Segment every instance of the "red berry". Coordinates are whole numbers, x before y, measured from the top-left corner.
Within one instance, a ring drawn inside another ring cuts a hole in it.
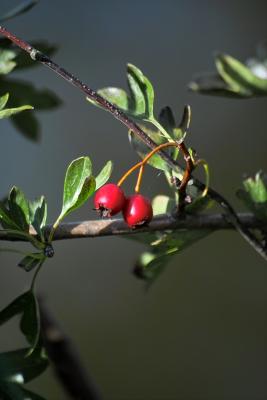
[[[129,226],[132,227],[141,226],[150,222],[153,216],[153,212],[151,203],[149,199],[140,194],[136,194],[127,198],[125,205],[123,209],[123,213],[124,219]]]
[[[95,209],[99,212],[102,217],[108,217],[112,216],[116,214],[122,210],[125,204],[126,199],[123,191],[120,187],[112,183],[104,185],[97,191],[95,195],[94,200]]]

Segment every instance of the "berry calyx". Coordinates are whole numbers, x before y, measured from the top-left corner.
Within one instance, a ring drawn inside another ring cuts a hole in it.
[[[144,225],[150,222],[153,216],[153,211],[151,203],[149,199],[140,194],[135,194],[126,198],[126,202],[123,211],[123,216],[126,223],[131,227],[135,227]]]
[[[97,191],[95,195],[94,200],[95,209],[100,213],[101,217],[110,217],[120,212],[123,208],[125,204],[126,200],[123,190],[117,185],[112,183],[104,185]]]

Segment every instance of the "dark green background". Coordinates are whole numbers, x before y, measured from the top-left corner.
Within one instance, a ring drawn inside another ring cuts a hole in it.
[[[39,279],[39,290],[64,329],[74,340],[85,364],[106,400],[232,400],[259,400],[267,398],[267,272],[266,263],[234,232],[219,232],[200,242],[174,258],[159,281],[146,294],[142,283],[131,275],[132,264],[143,247],[126,239],[108,238],[56,243],[56,256],[45,265]],[[239,186],[244,173],[252,174],[261,168],[266,170],[267,118],[267,99],[233,100],[199,96],[188,92],[186,86],[196,72],[214,69],[212,55],[215,50],[227,52],[242,60],[254,54],[254,46],[267,36],[266,1],[185,1],[180,0],[150,1],[42,1],[31,12],[5,25],[26,40],[46,39],[60,46],[54,59],[96,89],[109,85],[125,87],[125,64],[130,62],[140,67],[155,85],[157,110],[167,104],[173,107],[179,120],[185,103],[192,105],[193,117],[188,141],[210,164],[212,185],[238,206],[234,193]],[[82,155],[90,155],[97,172],[107,159],[115,161],[114,181],[137,160],[127,141],[127,130],[108,114],[88,104],[80,93],[44,67],[15,74],[34,83],[38,86],[53,89],[65,102],[58,111],[37,113],[43,124],[40,144],[30,143],[14,130],[9,121],[1,121],[1,175],[0,196],[5,195],[12,184],[19,185],[31,198],[44,193],[49,203],[49,222],[53,221],[60,209],[65,168],[71,160]],[[1,254],[1,308],[28,287],[30,276],[16,267],[17,257]],[[30,385],[51,400],[65,399],[50,370]],[[151,197],[158,192],[163,193],[167,190],[163,177],[150,170],[145,176],[144,192]],[[0,350],[10,349],[21,343],[16,325],[12,322],[0,332]],[[71,217],[76,220],[92,218],[92,200],[88,205]],[[1,0],[1,13],[19,2],[12,0]],[[128,185],[128,192],[133,190],[131,180]]]

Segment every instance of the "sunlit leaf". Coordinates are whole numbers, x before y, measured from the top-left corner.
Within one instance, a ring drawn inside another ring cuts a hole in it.
[[[215,58],[215,62],[218,73],[218,75],[210,74],[200,76],[190,83],[189,87],[191,90],[200,92],[206,94],[221,95],[231,97],[246,98],[256,96],[267,96],[267,69],[265,64],[255,59],[248,60],[246,65],[242,63],[233,57],[225,54],[218,54]]]
[[[243,181],[244,189],[240,189],[237,193],[238,197],[243,201],[248,209],[260,220],[267,221],[267,177],[263,173],[259,172],[253,178],[251,177],[247,178]]]
[[[153,215],[158,215],[172,212],[175,206],[175,200],[165,195],[156,195],[158,196],[154,197],[152,201]]]
[[[122,110],[128,115],[137,119],[149,121],[153,120],[154,92],[152,84],[142,72],[142,71],[132,64],[127,64],[127,82],[129,87],[130,95],[129,95],[122,89],[111,87],[105,88],[98,90],[98,93],[110,102]],[[99,106],[96,102],[87,98],[88,101]]]
[[[8,101],[9,97],[9,93],[6,93],[6,94],[0,97],[0,110],[2,110],[6,105]]]
[[[72,211],[78,208],[85,203],[89,196],[93,194],[95,190],[95,180],[92,175],[92,165],[89,157],[81,157],[73,161],[72,161],[67,170],[64,183],[63,202],[62,210],[60,215],[60,219],[64,218],[68,214]]]
[[[16,56],[16,52],[12,50],[1,49],[0,47],[0,75],[5,75],[11,72],[15,67],[16,66],[16,62],[14,60]]]
[[[96,190],[105,184],[109,179],[111,175],[113,169],[113,165],[112,161],[108,161],[104,166],[100,172],[96,177],[95,179],[96,185],[95,190]]]

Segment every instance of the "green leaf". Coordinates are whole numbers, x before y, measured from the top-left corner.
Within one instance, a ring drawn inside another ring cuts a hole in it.
[[[20,328],[26,339],[30,343],[30,347],[13,351],[5,352],[0,354],[0,397],[4,399],[37,399],[43,399],[37,395],[27,390],[21,385],[30,381],[40,375],[48,367],[48,360],[42,347],[40,335],[40,325],[38,304],[32,291],[28,291],[17,298],[0,312],[0,325],[2,325],[17,315],[21,315],[20,324]]]
[[[165,195],[158,195],[152,199],[153,216],[167,213],[171,213],[175,207],[175,200]]]
[[[11,116],[26,110],[32,110],[33,108],[33,107],[29,105],[27,105],[23,106],[14,108],[5,109],[1,111],[0,112],[0,119],[7,118],[9,118]]]
[[[238,197],[243,201],[248,209],[260,220],[267,221],[267,177],[262,172],[258,172],[253,179],[251,176],[243,181],[244,189],[240,189],[237,193]]]
[[[0,22],[3,22],[18,16],[28,11],[38,3],[38,0],[27,0],[15,7],[5,14],[1,16],[0,17]]]
[[[142,160],[151,150],[136,134],[129,130],[129,139],[130,143],[135,151],[137,152]],[[158,145],[163,144],[166,140],[159,131],[157,131],[144,125],[138,124],[145,133]],[[169,171],[170,169],[169,165],[164,161],[158,153],[157,153],[148,160],[148,164],[157,169],[165,171]],[[165,150],[168,154],[172,155],[174,150],[170,148]]]
[[[90,195],[94,194],[95,188],[95,179],[91,176],[92,170],[92,165],[89,157],[81,157],[73,161],[72,161],[67,170],[64,183],[63,202],[62,210],[59,218],[62,219],[69,213],[83,205]]]
[[[188,84],[188,88],[192,91],[197,92],[201,94],[207,95],[220,96],[234,98],[240,98],[245,97],[237,92],[231,89],[223,79],[218,75],[211,73],[212,74],[201,75],[197,77],[193,81]]]
[[[45,257],[43,253],[30,253],[22,259],[18,264],[18,266],[25,270],[27,272],[31,271],[33,269],[39,265],[43,261]]]
[[[23,333],[29,344],[33,347],[35,347],[38,341],[40,332],[40,326],[39,307],[36,299],[32,291],[29,291],[28,301],[21,318],[20,325],[21,332]]]
[[[5,382],[20,383],[27,383],[34,379],[44,372],[48,365],[48,360],[44,353],[41,349],[37,349],[31,353],[31,348],[26,348],[13,351],[6,352],[0,354],[0,368],[1,386],[3,381]]]
[[[0,220],[1,224],[3,227],[8,229],[8,228],[16,230],[16,229],[20,229],[19,225],[14,221],[12,216],[10,212],[2,202],[0,202]]]
[[[131,110],[131,101],[129,97],[125,91],[121,89],[114,87],[108,87],[97,90],[97,93],[110,102],[115,105],[120,109],[125,112],[127,112],[130,108]],[[95,105],[99,106],[97,103],[88,98],[87,99],[88,101]]]
[[[21,315],[21,330],[27,340],[32,346],[37,343],[40,331],[39,310],[37,302],[34,295],[32,291],[27,291],[18,297],[14,300],[6,307],[0,312],[0,325],[2,325],[12,318],[17,315]]]
[[[240,62],[236,59],[228,55],[222,54],[218,54],[215,60],[217,69],[220,75],[223,79],[229,86],[233,90],[249,96],[253,94],[256,95],[267,94],[267,79],[262,79],[257,76],[246,66]]]
[[[173,140],[176,141],[181,142],[184,140],[190,125],[191,119],[191,109],[189,105],[185,105],[181,121],[179,125],[177,127],[176,125],[173,113],[170,107],[167,106],[162,109],[159,115],[159,121],[160,123],[168,133]]]
[[[128,115],[137,119],[142,120],[150,121],[154,120],[153,112],[154,96],[154,92],[152,84],[142,72],[142,71],[132,64],[127,64],[127,81],[130,92],[130,96],[122,89],[111,87],[105,88],[98,90],[98,93],[107,100],[118,107]],[[88,98],[87,99],[88,101],[95,105],[99,106],[97,103]]]
[[[16,63],[14,60],[16,56],[16,52],[12,50],[2,49],[0,47],[0,75],[5,75],[9,73],[15,68],[16,64]]]
[[[32,202],[29,202],[29,210],[30,224],[33,226],[37,233],[40,238],[44,241],[44,228],[46,223],[47,217],[47,204],[45,199],[43,195],[40,198]]]
[[[31,391],[25,389],[20,385],[15,383],[5,382],[1,382],[0,380],[0,395],[2,400],[14,400],[12,399],[21,400],[26,400],[24,399],[31,400],[45,400],[44,398]]]
[[[147,120],[151,120],[154,118],[153,115],[154,93],[153,87],[151,83],[145,76],[140,69],[139,69],[132,64],[127,64],[127,73],[128,83],[133,101],[134,109],[134,115],[139,115],[139,116],[143,115],[142,119],[146,118]]]
[[[11,190],[9,194],[8,203],[10,215],[15,222],[17,226],[19,226],[22,231],[29,232],[30,217],[29,214],[29,203],[24,194],[20,189],[14,186]]]
[[[1,311],[0,312],[0,326],[2,325],[12,318],[16,315],[18,314],[22,314],[27,307],[27,305],[31,302],[32,298],[32,294],[29,292],[25,292],[14,300],[6,307]]]
[[[95,190],[99,189],[102,186],[108,181],[111,175],[113,169],[113,165],[112,161],[108,161],[104,166],[100,172],[96,177],[95,179],[96,185]]]
[[[166,232],[157,233],[157,239],[155,239],[155,234],[152,235],[152,242],[151,240],[149,251],[142,253],[135,266],[134,273],[137,277],[145,280],[150,283],[154,282],[164,270],[167,264],[173,256],[190,246],[197,241],[203,238],[212,232],[211,230],[187,230],[177,230],[170,233]]]
[[[194,91],[197,91],[204,94],[217,95],[240,98],[247,98],[257,96],[267,95],[267,77],[266,79],[267,69],[263,75],[263,64],[261,64],[261,72],[259,75],[259,63],[252,62],[249,59],[246,66],[236,59],[226,54],[218,54],[215,58],[215,62],[218,73],[217,75],[213,74],[208,74],[197,77],[194,81],[189,84],[189,88]]]
[[[8,101],[9,97],[9,93],[7,93],[1,97],[0,98],[0,110],[2,110],[4,108]]]

